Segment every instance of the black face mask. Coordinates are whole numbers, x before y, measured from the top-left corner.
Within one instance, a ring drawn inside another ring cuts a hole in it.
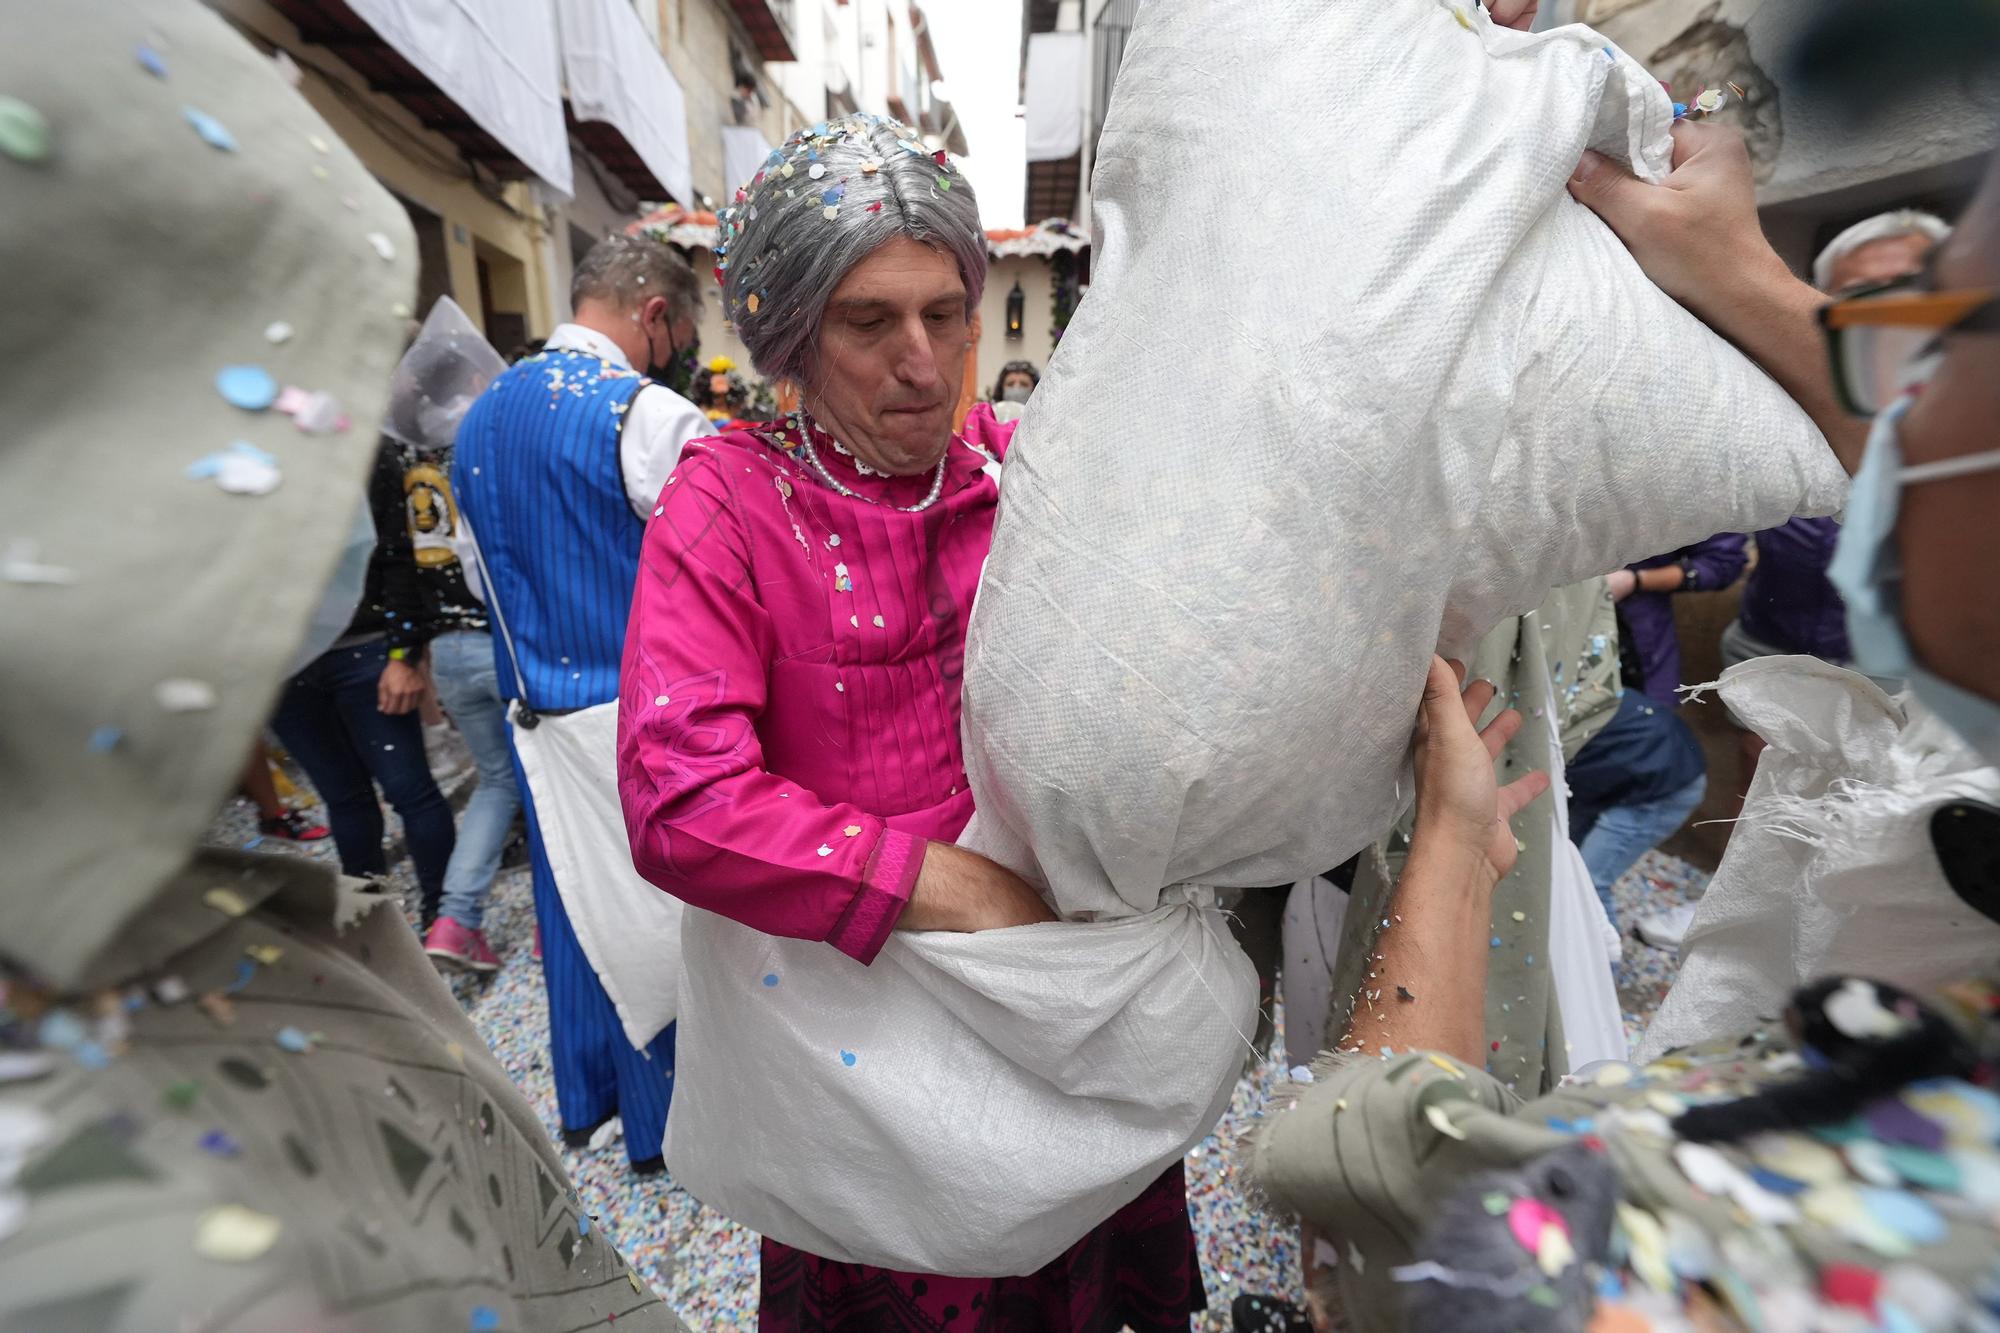
[[[648,331],[648,351],[649,363],[644,372],[647,377],[684,393],[691,375],[691,370],[699,348],[698,336],[685,351],[675,344],[671,321],[666,326],[669,351],[665,361],[657,359],[652,334]]]

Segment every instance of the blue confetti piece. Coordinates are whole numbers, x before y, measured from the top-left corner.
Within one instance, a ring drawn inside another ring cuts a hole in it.
[[[231,1136],[223,1130],[211,1130],[202,1136],[198,1145],[205,1151],[222,1158],[235,1158],[241,1154],[241,1145]]]
[[[111,1059],[110,1055],[94,1041],[85,1041],[78,1046],[73,1053],[79,1064],[90,1070],[101,1070],[109,1066]]]
[[[212,147],[219,151],[236,152],[239,145],[231,133],[218,119],[188,104],[183,107],[183,115],[199,136]]]
[[[854,1067],[857,1062],[857,1057],[855,1053],[843,1049],[840,1053],[840,1058],[843,1064],[848,1067]]]
[[[246,958],[238,961],[236,978],[223,990],[225,994],[237,994],[244,990],[254,978],[255,970],[254,962]]]
[[[243,845],[243,850],[253,850],[259,846],[264,840],[263,835],[257,835],[246,841]]]
[[[1607,45],[1603,49],[1604,54],[1609,58],[1615,60],[1615,54],[1613,48]]]
[[[48,1013],[43,1019],[38,1030],[38,1040],[42,1046],[55,1049],[74,1050],[85,1042],[88,1034],[84,1024],[72,1013],[65,1009],[57,1009]]]
[[[490,1333],[500,1327],[499,1313],[489,1306],[480,1305],[473,1308],[469,1316],[468,1328],[473,1333]]]
[[[123,731],[118,727],[106,725],[96,728],[91,734],[88,744],[90,751],[97,753],[107,753],[116,748],[123,738]]]
[[[1806,1183],[1760,1166],[1752,1166],[1749,1173],[1755,1182],[1772,1193],[1787,1197],[1803,1194],[1808,1188]]]
[[[1674,117],[1677,119],[1685,117],[1687,113],[1687,106],[1679,102],[1674,102],[1672,106]]]
[[[251,458],[268,466],[276,467],[277,461],[274,456],[243,441],[235,441],[225,450],[208,455],[190,465],[185,471],[186,477],[198,479],[214,476],[219,472],[223,463],[232,455],[239,455]]]
[[[1501,947],[1503,943],[1502,938],[1496,935],[1490,940],[1490,947],[1497,949]]]
[[[1528,954],[1525,959],[1526,964],[1532,966],[1535,961],[1533,954]]]
[[[271,374],[259,365],[231,365],[223,368],[216,376],[216,388],[223,398],[233,406],[251,411],[261,411],[270,407],[278,395],[279,386]]]
[[[1594,1119],[1590,1117],[1581,1117],[1571,1120],[1555,1116],[1548,1116],[1546,1121],[1550,1128],[1562,1133],[1577,1135],[1590,1134],[1594,1129]]]
[[[163,59],[158,52],[145,43],[141,43],[135,49],[134,55],[140,65],[151,74],[163,80],[168,79],[168,69]]]
[[[312,1045],[312,1037],[295,1027],[288,1026],[280,1029],[275,1035],[275,1041],[281,1048],[294,1053],[303,1053],[310,1050]]]
[[[779,982],[779,978],[777,974],[773,973],[767,973],[762,979],[762,983],[765,987],[770,988],[778,986]]]

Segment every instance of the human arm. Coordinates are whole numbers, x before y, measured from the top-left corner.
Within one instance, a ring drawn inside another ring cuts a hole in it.
[[[1632,565],[1607,577],[1616,601],[1636,592],[1668,594],[1689,590],[1718,591],[1733,585],[1747,565],[1746,537],[1738,533],[1721,533],[1681,549],[1672,556]]]
[[[1845,411],[1838,402],[1815,313],[1825,298],[1789,271],[1764,236],[1756,214],[1755,183],[1742,135],[1718,125],[1683,122],[1675,126],[1672,171],[1660,185],[1645,184],[1609,158],[1587,151],[1568,184],[1571,193],[1612,227],[1650,278],[1758,362],[1808,413],[1849,472],[1857,468],[1868,426]]]
[[[436,602],[434,589],[418,565],[408,527],[403,460],[399,448],[385,441],[378,452],[369,487],[369,501],[378,543],[372,558],[379,596],[380,616],[390,657],[378,679],[377,708],[384,715],[401,715],[415,709],[427,684],[420,666],[428,641],[435,632]]]
[[[1012,876],[981,858],[890,828],[886,821],[849,803],[828,801],[767,769],[755,725],[768,706],[769,664],[779,651],[774,623],[757,596],[752,534],[719,456],[704,444],[689,452],[658,496],[662,514],[648,526],[627,634],[620,703],[619,784],[636,868],[644,878],[694,905],[771,934],[824,941],[868,963],[899,922],[913,928],[962,929],[1015,922],[986,900],[1005,899],[1022,915]]]
[[[1522,724],[1518,713],[1506,709],[1481,730],[1474,724],[1494,698],[1494,686],[1481,680],[1460,693],[1461,670],[1434,657],[1426,683],[1413,747],[1416,777],[1416,816],[1409,857],[1389,903],[1389,924],[1377,938],[1374,978],[1384,995],[1398,1000],[1358,1011],[1339,1048],[1440,1050],[1480,1067],[1485,1056],[1484,997],[1493,888],[1514,864],[1518,846],[1508,820],[1549,788],[1548,774],[1537,770],[1500,788],[1493,762]],[[1398,986],[1415,998],[1403,1001]]]
[[[662,384],[649,384],[641,388],[630,401],[620,438],[621,477],[634,515],[645,521],[659,504],[666,477],[673,471],[688,440],[715,434],[715,427],[695,405]]]

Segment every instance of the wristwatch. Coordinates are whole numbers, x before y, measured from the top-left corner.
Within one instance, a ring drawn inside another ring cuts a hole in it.
[[[1687,559],[1683,558],[1677,562],[1683,574],[1682,591],[1699,589],[1700,581],[1698,567]]]

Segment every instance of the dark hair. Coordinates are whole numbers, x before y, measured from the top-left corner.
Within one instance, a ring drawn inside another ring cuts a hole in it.
[[[1040,373],[1032,362],[1025,360],[1014,360],[1003,365],[995,382],[991,397],[996,402],[1001,400],[1005,382],[1009,375],[1020,373],[1028,375],[1035,386],[1039,385]]]
[[[669,319],[690,318],[699,320],[702,306],[702,287],[686,260],[668,246],[646,237],[615,234],[596,243],[576,265],[571,287],[572,307],[591,299],[603,301],[621,310],[635,309],[655,294],[668,299]]]

